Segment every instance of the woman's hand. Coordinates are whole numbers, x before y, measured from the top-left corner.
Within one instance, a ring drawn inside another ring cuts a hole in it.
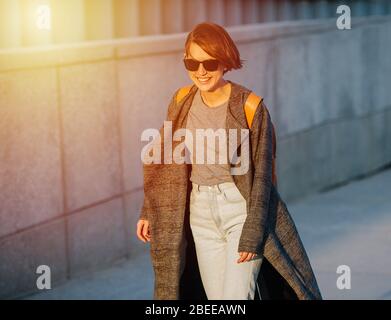
[[[145,243],[146,241],[150,242],[151,237],[150,235],[150,231],[149,224],[148,220],[143,219],[139,219],[138,223],[137,224],[137,237],[142,241]]]
[[[258,255],[256,253],[244,252],[239,252],[240,257],[237,261],[237,263],[247,262],[251,260],[252,259]]]

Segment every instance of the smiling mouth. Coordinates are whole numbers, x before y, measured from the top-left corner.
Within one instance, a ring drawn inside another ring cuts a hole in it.
[[[207,82],[212,78],[210,77],[206,78],[197,78],[198,81],[202,83],[206,83]]]

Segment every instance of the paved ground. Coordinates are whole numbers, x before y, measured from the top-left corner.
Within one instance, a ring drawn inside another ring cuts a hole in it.
[[[314,269],[324,299],[391,299],[391,170],[387,170],[364,179],[352,181],[348,184],[330,191],[310,196],[293,203],[286,203],[294,219]],[[101,271],[72,280],[49,291],[26,297],[28,299],[152,299],[153,293],[153,272],[147,248],[145,253],[128,260],[121,261],[109,269]],[[336,284],[338,276],[337,269],[340,264],[349,266],[351,273],[351,289],[339,290]]]

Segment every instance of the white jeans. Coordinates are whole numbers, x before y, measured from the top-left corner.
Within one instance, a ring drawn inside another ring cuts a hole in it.
[[[190,224],[193,235],[198,263],[201,277],[208,300],[253,300],[257,286],[256,281],[261,265],[263,257],[257,256],[248,262],[236,263],[240,256],[238,250],[239,241],[247,213],[246,208],[246,201],[236,186],[234,182],[226,182],[211,186],[202,186],[193,182],[190,203]]]

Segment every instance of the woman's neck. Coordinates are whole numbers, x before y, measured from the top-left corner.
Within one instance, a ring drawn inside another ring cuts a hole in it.
[[[211,107],[218,106],[225,102],[229,98],[231,89],[231,86],[229,82],[225,80],[223,80],[220,86],[218,86],[215,90],[211,91],[201,91],[201,96],[205,104],[206,104]]]

